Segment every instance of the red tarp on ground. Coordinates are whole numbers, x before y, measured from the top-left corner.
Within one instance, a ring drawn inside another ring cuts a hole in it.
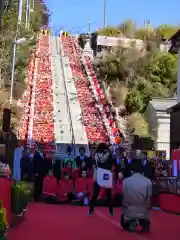
[[[115,217],[110,217],[108,214],[108,208],[96,208],[94,216],[90,217],[87,215],[88,209],[87,207],[80,207],[68,205],[53,205],[41,203],[34,203],[29,205],[29,211],[27,212],[26,219],[20,226],[11,230],[9,235],[8,240],[49,240],[51,239],[56,240],[63,239],[72,240],[76,239],[81,240],[110,240],[108,239],[119,240],[121,239],[126,240],[161,240],[159,239],[168,240],[170,239],[175,240],[179,240],[180,226],[180,217],[178,216],[158,211],[151,211],[151,232],[148,234],[142,234],[128,233],[122,230],[119,225],[120,213],[120,208],[115,208]]]

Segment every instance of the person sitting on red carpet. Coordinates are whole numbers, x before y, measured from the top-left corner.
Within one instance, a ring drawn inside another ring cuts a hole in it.
[[[84,205],[88,205],[89,199],[88,200],[89,190],[89,179],[87,177],[87,172],[86,170],[82,170],[79,178],[76,180],[75,185],[75,190],[77,199],[81,201]]]
[[[81,174],[81,171],[84,170],[86,171],[87,169],[86,162],[84,161],[83,160],[80,164],[79,168],[78,168],[73,171],[74,173],[74,178],[75,180],[78,179]]]
[[[48,175],[44,178],[43,183],[43,199],[48,202],[56,202],[57,186],[57,180],[53,175],[52,171],[49,171]]]
[[[70,177],[67,172],[64,172],[63,177],[63,179],[58,182],[57,197],[58,202],[64,202],[72,200],[73,190],[73,182],[70,178]]]
[[[79,178],[79,176],[81,176],[82,171],[86,171],[86,172],[89,177],[90,173],[90,169],[88,169],[87,163],[84,161],[82,161],[79,168],[78,168],[73,171],[74,175],[74,178],[75,180]]]

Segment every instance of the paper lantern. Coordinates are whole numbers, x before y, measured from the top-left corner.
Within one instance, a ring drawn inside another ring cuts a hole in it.
[[[114,141],[116,144],[120,144],[121,140],[121,138],[119,137],[115,137]]]

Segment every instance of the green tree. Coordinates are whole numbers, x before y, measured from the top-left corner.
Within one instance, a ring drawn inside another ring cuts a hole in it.
[[[133,20],[131,19],[129,19],[125,21],[119,25],[119,28],[123,34],[125,36],[130,38],[134,38],[136,29],[136,26]]]
[[[129,110],[128,100],[132,106],[132,101],[136,106],[139,105],[139,100],[135,97],[133,102],[132,99],[135,94],[133,90],[133,96],[131,93],[132,89],[136,88],[136,90],[141,96],[142,103],[141,107],[137,110],[142,113],[146,108],[149,101],[153,97],[172,97],[176,93],[177,73],[177,55],[172,55],[168,53],[158,52],[159,53],[154,53],[143,61],[146,62],[146,66],[143,67],[140,63],[136,69],[134,77],[129,84],[129,93],[131,97],[129,98],[128,94],[126,98],[126,103]],[[131,107],[132,110],[137,109],[137,107],[133,108]]]
[[[143,112],[146,108],[149,101],[153,97],[169,97],[173,96],[176,92],[177,74],[177,56],[166,52],[162,52],[156,51],[143,53],[138,50],[133,48],[125,49],[121,47],[117,47],[109,53],[97,60],[96,61],[96,67],[98,70],[100,78],[105,80],[109,85],[113,82],[125,83],[123,84],[128,90],[125,101],[125,106],[128,113],[137,112]]]
[[[157,29],[156,31],[158,35],[162,38],[170,39],[169,38],[180,28],[180,26],[174,26],[166,24],[162,24],[164,25],[160,25]]]
[[[95,65],[98,70],[99,78],[107,80],[105,81],[110,83],[113,81],[117,81],[127,83],[125,82],[129,81],[129,77],[133,77],[135,68],[138,63],[138,61],[142,55],[140,51],[135,48],[130,48],[126,49],[120,46],[114,49],[99,58],[96,59]]]
[[[107,36],[118,37],[121,33],[120,29],[117,29],[119,28],[109,26],[109,27],[104,28],[100,29],[97,33],[99,34],[97,35],[103,36]]]
[[[131,20],[127,20],[118,27],[123,35],[127,37],[140,39],[144,41],[144,46],[146,46],[143,51],[136,49],[132,46],[126,50],[121,43],[121,45],[111,49],[110,51],[104,52],[102,56],[96,58],[95,67],[100,79],[106,83],[112,90],[111,98],[113,102],[118,102],[121,107],[125,108],[126,112],[129,116],[137,116],[135,115],[141,116],[145,110],[150,100],[154,97],[171,97],[176,94],[177,76],[178,63],[177,56],[166,52],[160,52],[159,49],[160,44],[164,38],[167,39],[177,31],[179,27],[165,24],[155,28],[136,28],[136,27]],[[123,102],[118,100],[122,97],[118,95],[122,95],[122,88],[126,89]],[[118,103],[114,104],[118,107]]]

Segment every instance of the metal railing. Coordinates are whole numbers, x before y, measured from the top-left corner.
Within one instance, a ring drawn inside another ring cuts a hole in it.
[[[157,188],[159,193],[176,194],[174,195],[178,194],[178,190],[180,190],[179,187],[179,183],[180,183],[177,177],[158,177],[156,180],[156,188]]]

